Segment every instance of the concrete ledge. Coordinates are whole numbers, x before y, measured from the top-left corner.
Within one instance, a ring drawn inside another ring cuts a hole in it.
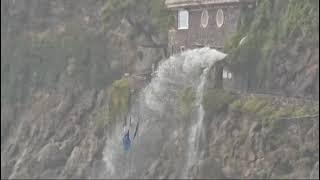
[[[168,9],[169,8],[175,8],[180,7],[193,6],[204,5],[217,4],[234,3],[238,3],[241,1],[239,0],[166,0],[165,3]]]

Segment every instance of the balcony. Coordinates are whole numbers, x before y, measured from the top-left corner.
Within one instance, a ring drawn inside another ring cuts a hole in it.
[[[221,4],[230,3],[234,3],[245,2],[242,0],[243,1],[237,0],[166,0],[165,3],[168,8],[178,8],[190,6],[206,5],[213,4]]]

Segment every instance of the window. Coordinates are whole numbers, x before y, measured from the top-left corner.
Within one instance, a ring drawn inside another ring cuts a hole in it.
[[[217,11],[216,18],[216,23],[219,28],[223,25],[224,21],[224,15],[222,9],[220,9]]]
[[[232,79],[232,73],[227,70],[223,69],[223,79]]]
[[[204,28],[206,28],[208,24],[208,18],[209,20],[208,11],[207,10],[203,10],[202,12],[201,19],[201,26]]]
[[[188,29],[189,23],[189,12],[186,10],[180,10],[178,13],[178,29]]]
[[[228,77],[228,72],[225,70],[223,70],[223,79],[227,79]]]

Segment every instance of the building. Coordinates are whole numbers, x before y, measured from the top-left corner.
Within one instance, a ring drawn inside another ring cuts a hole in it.
[[[220,50],[223,48],[227,40],[231,38],[236,31],[240,13],[241,7],[246,6],[251,9],[255,4],[253,0],[166,0],[165,3],[168,9],[173,13],[176,22],[174,26],[169,29],[168,36],[169,40],[168,45],[169,54],[173,54],[188,49],[207,46]]]
[[[240,15],[242,9],[253,10],[254,6],[256,6],[256,0],[166,0],[165,3],[167,7],[171,12],[175,18],[175,25],[169,29],[168,36],[168,51],[170,55],[181,52],[187,49],[197,48],[207,46],[222,51],[225,44],[234,34],[238,30],[237,26],[239,21]],[[236,76],[231,73],[225,65],[223,61],[216,64],[210,76],[213,78],[213,88],[236,89],[246,90],[247,89],[246,85],[247,79],[240,75]],[[242,87],[243,83],[245,87]]]

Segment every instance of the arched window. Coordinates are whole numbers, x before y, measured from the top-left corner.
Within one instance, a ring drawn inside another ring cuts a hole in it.
[[[232,79],[232,73],[229,71],[225,69],[223,69],[223,79]]]
[[[216,18],[216,23],[219,28],[223,25],[224,21],[224,16],[223,11],[224,10],[220,9],[217,11]]]
[[[186,10],[179,10],[178,15],[178,29],[188,29],[189,23],[189,12]]]
[[[223,79],[227,79],[228,77],[228,70],[227,72],[224,68],[223,71]]]
[[[208,24],[209,16],[208,17],[208,12],[206,9],[202,11],[201,20],[201,26],[204,28],[206,28]]]

